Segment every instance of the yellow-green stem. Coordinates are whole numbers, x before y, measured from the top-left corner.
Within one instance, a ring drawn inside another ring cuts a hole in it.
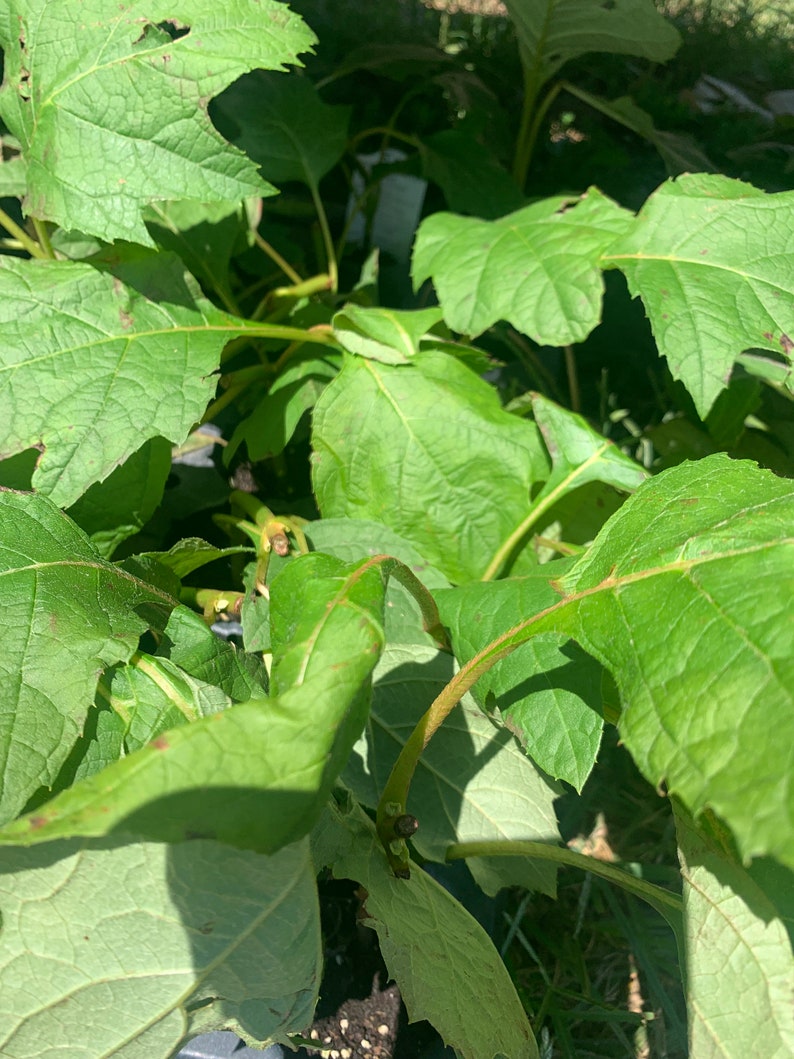
[[[48,259],[55,259],[55,253],[51,243],[45,222],[32,216],[32,222],[40,245],[45,254]]]
[[[330,290],[336,294],[338,287],[338,269],[335,249],[326,212],[317,185],[313,181],[310,185],[310,190],[317,214],[325,251]]]
[[[682,913],[682,901],[679,895],[637,877],[620,867],[576,852],[570,849],[533,841],[483,841],[453,844],[447,849],[446,856],[447,861],[471,857],[520,856],[545,860],[582,869],[612,882],[646,901],[667,917],[671,914],[680,917]]]
[[[41,246],[26,233],[24,229],[13,220],[4,210],[0,209],[0,223],[21,245],[32,257],[39,259],[46,259],[50,256],[46,252]]]
[[[606,442],[603,446],[590,455],[586,461],[566,476],[538,502],[526,517],[508,537],[498,549],[482,576],[481,580],[490,581],[498,575],[514,549],[543,514],[549,510],[561,497],[572,488],[572,483],[578,478],[584,478],[591,465],[597,462],[609,446]]]
[[[273,246],[260,235],[255,229],[253,233],[256,244],[279,268],[291,281],[294,284],[299,284],[303,281],[300,276],[278,252]]]

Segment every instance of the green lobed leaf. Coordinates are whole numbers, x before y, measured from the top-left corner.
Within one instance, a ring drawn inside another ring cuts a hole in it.
[[[794,1010],[790,1001],[794,979],[794,954],[789,936],[774,904],[743,867],[733,861],[714,840],[695,827],[684,811],[675,813],[683,880],[687,957],[686,973],[690,1055],[705,1059],[741,1059],[753,1055],[782,1059],[794,1053]]]
[[[656,9],[650,0],[611,0],[607,3],[594,3],[590,0],[504,0],[515,27],[523,63],[530,73],[530,77],[539,84],[547,80],[568,60],[590,52],[603,52],[641,57],[663,63],[674,55],[680,42],[678,31]]]
[[[625,273],[632,295],[642,297],[660,353],[665,356],[674,377],[684,382],[700,415],[705,418],[719,393],[727,386],[734,362],[746,349],[757,348],[775,351],[791,366],[794,346],[794,269],[789,251],[794,233],[794,192],[768,194],[746,183],[711,174],[689,174],[663,184],[647,201],[634,223],[601,257],[604,268],[619,268]]]
[[[411,842],[422,857],[444,863],[448,846],[456,842],[514,840],[532,840],[557,844],[560,840],[553,804],[561,791],[535,768],[506,729],[496,726],[467,695],[448,717],[423,752],[413,778],[406,810],[416,816],[420,825]],[[364,733],[341,778],[363,804],[374,809],[396,758],[421,716],[454,673],[452,658],[430,647],[388,645],[375,671],[372,706]],[[504,886],[517,885],[555,895],[555,866],[523,858],[476,858],[468,863],[473,875],[485,892],[492,895]]]
[[[297,73],[287,77],[258,72],[232,85],[214,105],[214,118],[222,133],[261,166],[266,176],[277,184],[300,180],[313,188],[317,187],[321,178],[339,161],[345,149],[351,108],[346,106],[330,106],[324,103],[310,81]]]
[[[531,488],[547,476],[547,458],[536,427],[505,412],[492,388],[454,358],[432,350],[422,350],[408,365],[392,366],[357,357],[347,357],[340,375],[324,391],[315,409],[313,424],[313,484],[323,517],[379,520],[413,544],[425,559],[454,581],[467,581],[481,576],[497,548],[526,514]]]
[[[71,841],[32,850],[5,850],[0,871],[0,1052],[11,1059],[51,1059],[66,1055],[82,1059],[104,1055],[127,1059],[169,1059],[185,1040],[207,1030],[230,1029],[259,1041],[286,1041],[286,1033],[302,1030],[312,1017],[319,983],[320,943],[319,914],[313,870],[306,841],[290,846],[268,858],[204,840],[181,845],[88,843]]]
[[[331,866],[334,876],[356,880],[366,890],[365,923],[377,931],[384,960],[404,999],[410,1022],[426,1018],[462,1059],[537,1059],[538,1053],[528,1020],[506,968],[484,930],[448,892],[421,870],[415,870],[409,879],[398,879],[392,874],[371,822],[358,807],[345,815],[331,808],[313,835],[314,857]]]
[[[709,806],[732,830],[742,859],[768,854],[791,866],[794,862],[794,799],[788,779],[794,763],[794,638],[788,618],[794,589],[794,486],[748,462],[734,461],[721,454],[670,469],[642,485],[605,526],[590,549],[555,584],[562,598],[506,636],[502,644],[523,642],[530,633],[553,632],[569,635],[614,674],[623,705],[620,734],[645,777],[655,785],[664,782],[694,816]]]
[[[272,685],[279,697],[253,699],[163,733],[141,749],[79,783],[0,831],[0,844],[28,844],[79,835],[96,837],[117,832],[171,843],[199,837],[221,840],[239,848],[271,853],[307,833],[319,815],[331,789],[365,723],[370,677],[382,645],[382,610],[385,585],[380,565],[358,564],[352,568],[327,556],[313,554],[303,557],[303,569],[290,573],[301,564],[289,564],[272,587],[278,650],[273,664]]]
[[[78,736],[95,693],[98,677],[104,668],[131,657],[141,635],[152,623],[165,624],[164,613],[176,606],[176,599],[103,559],[81,531],[44,496],[0,490],[0,589],[3,607],[0,696],[0,821],[12,819],[39,787],[52,784]]]
[[[162,301],[154,301],[112,276],[81,263],[0,259],[0,325],[4,333],[0,360],[0,393],[9,413],[0,425],[0,451],[5,456],[35,446],[41,450],[32,485],[63,507],[74,503],[92,483],[104,480],[150,438],[161,436],[179,444],[202,415],[217,383],[214,377],[223,344],[246,327],[203,301],[182,277],[182,266],[171,254],[140,262],[155,290],[160,285]]]
[[[509,729],[514,732],[533,760],[552,777],[567,781],[580,792],[595,763],[603,730],[600,666],[576,644],[561,635],[545,635],[532,638],[486,672],[472,689],[478,702],[499,711]],[[467,662],[527,614],[538,613],[560,601],[550,581],[572,566],[572,560],[562,559],[541,566],[530,576],[491,583],[474,584],[435,594],[443,622],[449,628],[456,656],[462,664]]]
[[[603,282],[599,265],[602,253],[631,225],[632,215],[593,187],[578,200],[562,196],[541,200],[495,221],[485,221],[436,212],[422,222],[417,233],[412,262],[412,278],[416,289],[427,279],[432,279],[448,325],[460,333],[477,336],[499,320],[505,320],[541,344],[562,345],[583,341],[600,320]]]
[[[388,364],[405,364],[419,352],[420,342],[430,329],[442,319],[442,310],[437,307],[413,311],[401,311],[379,307],[367,308],[349,304],[334,316],[332,324],[336,336],[343,347],[351,353]]]
[[[28,213],[111,241],[121,239],[153,246],[141,216],[144,205],[155,200],[229,201],[273,192],[248,157],[226,144],[209,120],[206,102],[246,72],[261,66],[281,70],[314,44],[314,34],[285,5],[268,0],[231,0],[220,8],[211,0],[193,0],[187,5],[158,0],[139,0],[111,8],[101,0],[86,0],[77,8],[56,8],[45,0],[12,0],[7,18],[0,20],[0,42],[6,54],[5,82],[0,97],[0,116],[19,139],[27,166],[27,194],[23,205]]]

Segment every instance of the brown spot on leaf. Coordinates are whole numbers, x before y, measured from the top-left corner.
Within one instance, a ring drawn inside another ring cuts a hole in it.
[[[763,333],[763,337],[768,341],[772,341],[773,339],[773,335],[771,332],[767,331]]]
[[[786,355],[790,354],[794,348],[794,343],[790,337],[785,333],[782,333],[779,341],[781,348]]]
[[[163,737],[158,737],[152,741],[151,745],[157,749],[164,750],[168,749],[170,745],[168,740]]]
[[[35,816],[30,819],[30,826],[31,830],[37,830],[41,828],[47,824],[50,820],[45,816]]]

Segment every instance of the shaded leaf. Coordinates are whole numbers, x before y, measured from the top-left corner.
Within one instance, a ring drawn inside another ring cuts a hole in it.
[[[230,262],[235,253],[243,250],[251,240],[251,226],[256,224],[254,206],[241,201],[210,203],[202,203],[187,201],[153,202],[145,212],[147,227],[158,247],[177,254],[191,273],[210,291],[218,292],[226,309],[237,310],[231,295],[229,275]]]
[[[633,226],[606,251],[601,261],[605,268],[618,267],[625,273],[631,294],[642,297],[659,350],[666,358],[673,376],[685,384],[701,417],[705,417],[719,393],[727,386],[733,364],[744,350],[756,348],[775,351],[790,365],[794,342],[794,274],[789,253],[794,231],[794,192],[768,194],[748,184],[719,175],[689,174],[664,184],[649,198]]]
[[[151,560],[171,571],[180,581],[196,570],[219,559],[237,555],[250,555],[253,550],[251,546],[236,545],[220,548],[200,538],[191,537],[181,539],[167,551],[157,551],[140,553],[135,557],[142,560]]]
[[[171,466],[171,444],[163,438],[152,438],[101,482],[94,483],[69,509],[68,514],[87,534],[99,552],[108,559],[123,541],[137,533],[150,518],[160,503]]]
[[[104,668],[129,658],[137,647],[139,637],[153,621],[164,624],[164,613],[176,606],[176,600],[103,559],[79,529],[44,496],[1,491],[0,496],[0,580],[4,603],[0,697],[0,755],[3,780],[0,795],[0,819],[8,820],[17,814],[40,785],[50,786],[78,736],[95,693],[98,676]]]
[[[521,207],[526,200],[512,177],[477,140],[455,129],[448,129],[423,138],[419,144],[424,176],[441,187],[449,210],[487,219],[500,217]]]
[[[447,891],[421,870],[415,870],[409,879],[398,879],[392,874],[371,822],[357,807],[345,816],[337,810],[329,810],[313,838],[313,846],[337,877],[354,879],[366,890],[365,923],[377,931],[381,950],[390,975],[398,984],[411,1021],[426,1018],[463,1059],[537,1059],[538,1052],[527,1018],[505,967],[484,930]]]
[[[293,845],[268,858],[211,842],[199,841],[174,847],[157,844],[114,845],[68,841],[37,849],[5,851],[0,869],[0,908],[4,925],[0,941],[0,1051],[5,1056],[112,1055],[124,1059],[168,1059],[186,1039],[211,1029],[231,1029],[260,1041],[286,1040],[286,1033],[300,1031],[311,1019],[318,989],[320,953],[319,910],[307,842]]]
[[[418,817],[420,827],[411,841],[422,857],[444,863],[447,847],[456,842],[530,839],[555,844],[560,841],[553,804],[561,791],[535,769],[507,730],[496,726],[468,696],[453,711],[422,753],[412,782],[406,811]],[[387,646],[374,674],[373,702],[366,728],[341,778],[361,802],[374,809],[396,758],[421,716],[453,674],[453,659],[431,647],[415,646]],[[517,885],[555,895],[555,866],[522,858],[476,858],[468,864],[479,885],[491,896],[504,886]]]
[[[578,200],[560,196],[539,201],[495,221],[484,221],[436,212],[421,223],[416,239],[412,262],[412,275],[415,288],[432,277],[448,326],[461,333],[476,336],[500,320],[505,320],[543,345],[561,345],[583,341],[600,320],[603,282],[599,266],[601,254],[631,225],[631,214],[593,188]]]
[[[686,172],[715,172],[717,168],[692,136],[684,133],[675,133],[656,128],[652,116],[637,105],[631,97],[625,96],[612,100],[608,100],[588,92],[569,82],[564,82],[565,90],[606,116],[641,136],[656,148],[666,165],[668,173],[675,175]]]
[[[447,579],[424,559],[412,544],[381,523],[365,520],[341,518],[317,520],[304,525],[303,529],[312,550],[330,555],[351,563],[362,558],[385,554],[396,559],[409,568],[426,587],[431,589],[450,587]],[[412,594],[395,579],[390,579],[386,589],[384,629],[387,643],[410,643],[434,645],[436,641],[425,631],[420,608]],[[242,607],[242,621],[247,649],[251,651],[269,651],[271,647],[269,619],[269,598],[260,594],[252,595],[255,567],[253,563],[246,573],[247,594]],[[294,557],[283,560],[273,554],[268,569],[269,582],[285,563],[294,561]]]
[[[166,659],[137,653],[130,664],[115,667],[103,675],[99,682],[97,693],[98,701],[108,703],[124,722],[123,738],[125,751],[131,753],[171,728],[226,709],[232,704],[230,698],[219,687],[197,680]]]
[[[637,56],[659,62],[672,58],[681,42],[677,30],[656,9],[650,0],[607,0],[599,4],[591,0],[504,0],[516,30],[523,63],[539,84],[548,79],[568,60],[589,52],[602,52]]]
[[[408,365],[392,366],[357,357],[348,357],[339,376],[326,388],[315,410],[313,425],[313,482],[322,516],[380,520],[413,544],[426,559],[454,582],[479,578],[498,547],[525,515],[532,486],[547,475],[546,455],[535,426],[502,410],[495,390],[450,356],[430,350],[420,352]]]
[[[153,246],[140,213],[153,200],[229,201],[274,191],[258,176],[254,162],[225,143],[208,118],[206,102],[246,72],[260,66],[281,70],[315,42],[310,29],[284,5],[270,0],[232,0],[220,9],[212,0],[192,0],[187,18],[165,0],[141,0],[111,9],[101,0],[87,0],[78,8],[57,10],[45,0],[13,0],[7,19],[0,21],[0,42],[6,54],[5,80],[0,100],[0,115],[20,141],[27,164],[25,210],[35,216],[112,241],[118,238]]]
[[[201,617],[181,605],[172,611],[159,643],[157,654],[166,657],[195,679],[218,687],[235,702],[243,702],[262,695],[267,689],[267,673],[260,658],[239,649],[232,643],[215,635]]]
[[[351,108],[346,106],[329,106],[323,102],[313,85],[307,78],[294,74],[286,78],[260,71],[238,81],[225,92],[215,104],[214,117],[221,132],[260,166],[267,178],[277,184],[298,180],[316,189],[320,180],[339,160],[345,148]]]
[[[734,861],[680,811],[675,814],[682,870],[687,952],[687,996],[690,1054],[707,1059],[742,1059],[753,1054],[782,1059],[794,1053],[794,1011],[790,1002],[794,979],[794,954],[789,936],[772,903],[743,867]]]

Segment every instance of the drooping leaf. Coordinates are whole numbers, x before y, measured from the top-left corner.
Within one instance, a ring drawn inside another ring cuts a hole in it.
[[[154,620],[165,625],[165,614],[176,605],[176,600],[103,559],[80,530],[45,497],[2,490],[0,494],[0,583],[4,605],[0,694],[0,753],[1,761],[0,818],[5,822],[17,814],[40,785],[51,785],[80,732],[103,668],[128,659],[135,652],[139,637]]]
[[[443,862],[450,843],[474,841],[531,840],[556,844],[560,841],[553,805],[561,791],[540,774],[516,744],[512,735],[489,719],[469,697],[453,711],[424,750],[413,778],[406,810],[417,817],[420,827],[411,841],[423,858]],[[453,674],[453,659],[429,646],[387,646],[374,674],[373,702],[366,728],[341,778],[363,804],[375,808],[397,755],[428,706]],[[493,894],[504,886],[517,885],[554,895],[556,873],[553,866],[520,858],[476,858],[469,863],[472,874],[486,893]]]
[[[291,181],[300,181],[316,189],[320,180],[338,161],[345,148],[351,107],[325,105],[310,80],[296,74],[285,77],[259,71],[231,86],[215,104],[216,123],[227,138],[261,166],[264,174],[277,185]]]
[[[151,283],[167,286],[156,303],[116,279],[82,263],[29,261],[0,258],[0,325],[4,334],[0,359],[0,393],[8,413],[0,425],[0,450],[5,456],[35,446],[42,450],[32,485],[63,507],[73,503],[94,483],[105,479],[149,439],[160,436],[182,443],[194,423],[200,419],[215,388],[214,373],[224,342],[246,328],[207,303],[183,280],[178,260],[169,255],[140,264],[149,270]]]
[[[144,205],[155,200],[229,201],[273,192],[250,159],[227,144],[208,120],[207,102],[244,73],[258,67],[281,70],[314,44],[313,33],[283,4],[267,0],[233,0],[220,8],[210,0],[194,0],[187,9],[163,0],[140,0],[112,9],[101,0],[87,0],[78,8],[56,9],[46,0],[12,0],[9,12],[0,23],[0,42],[6,54],[5,81],[0,99],[0,115],[20,141],[27,166],[25,209],[35,216],[112,241],[122,239],[153,246],[141,216]]]
[[[352,569],[328,556],[312,553],[301,560],[310,579],[303,585],[289,564],[272,587],[278,650],[272,669],[272,686],[278,697],[253,699],[162,733],[141,749],[72,787],[0,831],[0,843],[26,844],[79,835],[96,837],[116,832],[172,843],[198,837],[217,839],[239,848],[271,853],[306,834],[319,815],[331,789],[365,723],[370,676],[382,644],[382,614],[385,580],[378,565],[356,564]]]
[[[316,859],[330,865],[336,878],[350,878],[360,883],[367,893],[364,922],[376,930],[389,973],[397,982],[411,1021],[426,1018],[463,1059],[537,1059],[538,1052],[527,1018],[505,967],[484,930],[450,894],[419,868],[407,879],[398,879],[393,876],[369,818],[357,807],[345,815],[333,808],[325,814],[312,839]]]
[[[180,845],[87,843],[72,841],[30,850],[5,851],[0,869],[0,1052],[5,1056],[112,1055],[122,1059],[169,1059],[186,1039],[209,1030],[230,1028],[259,1041],[286,1040],[286,1033],[303,1030],[312,1017],[319,980],[320,945],[319,914],[313,871],[306,841],[290,846],[269,858],[201,840]]]
[[[632,227],[606,251],[601,261],[604,267],[618,267],[625,273],[631,293],[642,298],[658,345],[674,377],[682,381],[690,393],[701,416],[705,417],[719,393],[727,386],[734,362],[744,350],[756,348],[775,351],[790,366],[794,347],[794,271],[789,254],[794,233],[794,192],[767,194],[752,186],[720,175],[689,174],[664,184],[649,198]]]
[[[70,507],[68,514],[88,535],[94,545],[103,556],[110,558],[119,544],[139,531],[152,515],[161,500],[171,465],[171,444],[163,438],[152,438],[101,482],[95,483]]]
[[[676,812],[678,843],[682,867],[687,956],[687,998],[690,1054],[705,1059],[741,1059],[752,1054],[784,1059],[794,1053],[794,1010],[790,1001],[794,979],[794,956],[791,941],[774,905],[749,874],[710,838],[695,826],[683,811]]]
[[[313,482],[322,516],[380,520],[412,543],[429,562],[455,582],[479,578],[501,543],[526,515],[531,488],[547,474],[546,456],[535,426],[504,412],[493,389],[453,358],[431,350],[422,350],[408,365],[392,366],[358,357],[348,357],[339,376],[327,387],[316,406],[313,424]]]
[[[333,329],[340,342],[349,352],[388,364],[405,364],[419,352],[420,341],[434,325],[442,319],[442,311],[438,307],[414,311],[400,311],[378,307],[365,308],[350,304],[333,317]]]
[[[592,769],[600,744],[603,727],[600,666],[577,645],[558,635],[533,637],[483,675],[472,690],[478,702],[500,712],[507,726],[515,733],[533,760],[553,778],[563,779],[580,791]],[[474,584],[436,594],[443,622],[449,628],[456,656],[464,664],[525,616],[538,613],[560,600],[549,581],[571,567],[572,560],[565,559],[542,565],[530,576],[491,583]]]
[[[664,782],[694,816],[708,806],[732,829],[742,859],[768,854],[791,866],[794,862],[794,799],[788,779],[794,763],[794,635],[789,620],[794,584],[794,487],[752,464],[717,455],[670,469],[642,485],[605,526],[590,549],[555,584],[561,599],[536,615],[528,616],[493,647],[494,656],[538,633],[554,632],[570,636],[614,674],[623,703],[620,734],[643,774],[654,786]]]
[[[588,0],[504,0],[516,30],[523,63],[539,84],[547,80],[568,60],[590,52],[602,52],[637,56],[663,63],[675,54],[680,41],[679,33],[656,9],[650,0],[609,0],[600,4]]]
[[[433,214],[420,224],[413,252],[412,275],[415,288],[431,277],[449,326],[460,333],[478,335],[499,320],[506,320],[541,344],[561,345],[583,341],[600,320],[603,283],[598,261],[609,245],[631,225],[632,215],[594,188],[578,200],[560,196],[536,202],[494,222],[442,213]]]

